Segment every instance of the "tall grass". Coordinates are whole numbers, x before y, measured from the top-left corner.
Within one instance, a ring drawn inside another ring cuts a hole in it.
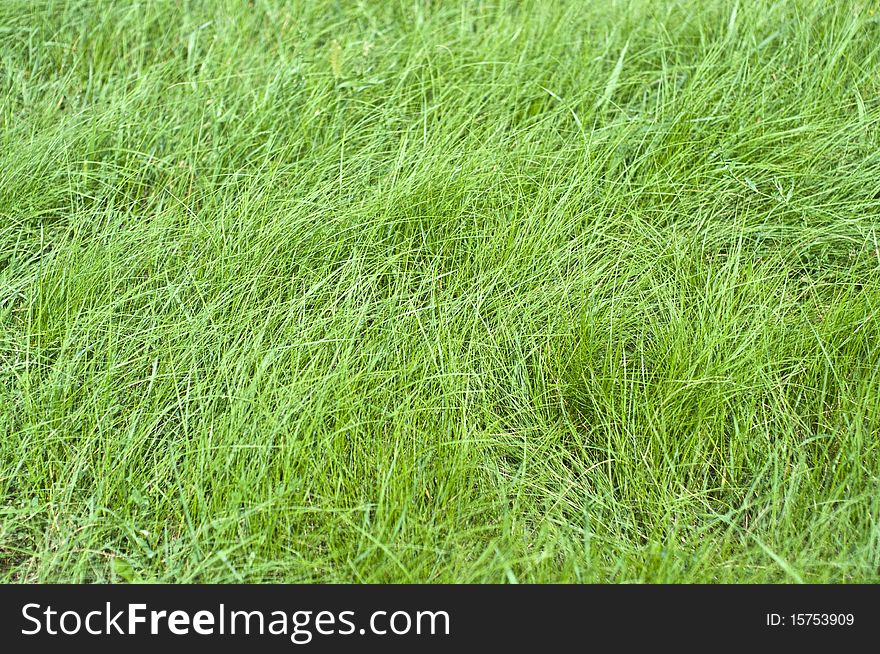
[[[0,573],[5,581],[682,582],[877,581],[880,574],[880,8],[875,1],[665,0],[437,2],[7,0],[0,4]]]

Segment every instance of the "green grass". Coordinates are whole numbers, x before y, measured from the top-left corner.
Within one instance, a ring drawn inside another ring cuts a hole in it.
[[[880,5],[871,0],[373,2],[4,0],[0,9],[0,578],[7,581],[582,582],[852,582],[880,580]]]

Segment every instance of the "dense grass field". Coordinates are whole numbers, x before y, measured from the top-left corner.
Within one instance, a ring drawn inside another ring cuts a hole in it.
[[[343,1],[3,0],[0,14],[0,581],[583,582],[880,581],[880,3],[870,0]]]

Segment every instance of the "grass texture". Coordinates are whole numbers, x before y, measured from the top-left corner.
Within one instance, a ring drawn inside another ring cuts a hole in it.
[[[880,580],[880,8],[859,0],[375,1],[4,0],[0,5],[0,575],[5,581],[336,582],[859,582]]]

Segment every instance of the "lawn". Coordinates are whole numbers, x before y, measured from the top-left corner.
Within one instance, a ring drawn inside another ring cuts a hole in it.
[[[0,581],[336,582],[880,582],[880,3],[873,0],[340,1],[4,0],[0,5]]]

